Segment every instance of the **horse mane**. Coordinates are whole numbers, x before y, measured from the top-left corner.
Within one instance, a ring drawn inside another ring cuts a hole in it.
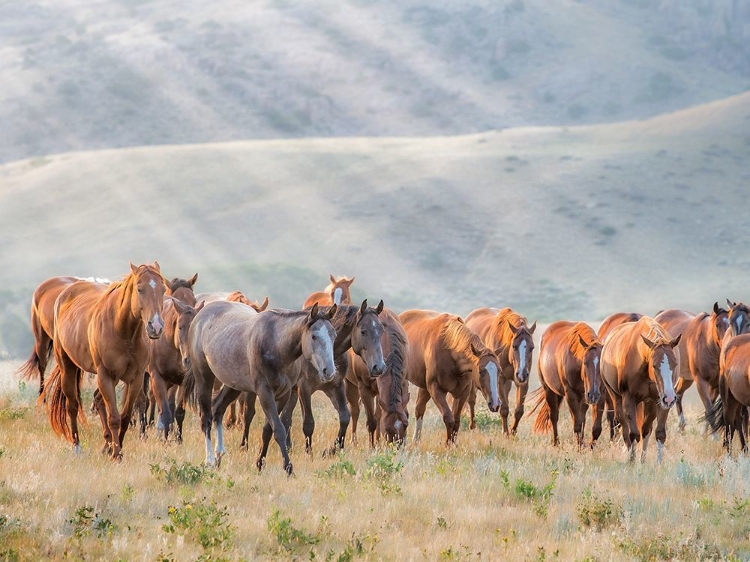
[[[659,340],[669,342],[672,338],[664,328],[664,327],[652,318],[643,316],[641,320],[646,319],[645,324],[649,327],[649,331],[643,335],[653,342],[658,343]]]
[[[443,342],[446,347],[455,351],[472,355],[471,347],[472,343],[476,349],[481,350],[487,349],[480,337],[467,327],[461,319],[457,317],[451,317],[443,326],[440,334]]]
[[[495,318],[494,323],[497,328],[508,330],[507,323],[508,322],[519,328],[519,324],[525,326],[528,324],[527,318],[517,313],[507,306],[506,308],[499,310]]]
[[[174,292],[178,289],[183,287],[192,290],[192,286],[189,281],[184,279],[178,278],[173,278],[167,286],[167,288],[170,294]]]
[[[389,317],[383,324],[389,339],[390,352],[387,362],[387,367],[391,374],[392,378],[391,385],[392,383],[391,391],[388,403],[388,412],[396,412],[402,398],[401,393],[404,377],[404,367],[406,359],[408,344],[406,334],[398,321]]]
[[[568,331],[568,343],[571,347],[579,345],[579,336],[590,345],[593,343],[598,343],[598,345],[602,346],[602,342],[600,341],[596,332],[584,322],[578,322]]]
[[[361,307],[350,305],[337,305],[336,313],[335,314],[331,321],[332,326],[337,330],[341,327],[350,323],[356,316]],[[318,310],[322,313],[328,313],[332,305],[328,306],[320,306]],[[311,307],[308,307],[304,310],[309,313]]]

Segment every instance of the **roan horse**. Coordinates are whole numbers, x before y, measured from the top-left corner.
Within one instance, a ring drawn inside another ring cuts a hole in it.
[[[460,425],[460,417],[473,385],[480,389],[487,400],[490,411],[497,412],[500,407],[498,384],[500,365],[495,353],[484,345],[479,337],[467,327],[463,320],[450,314],[424,310],[411,310],[401,313],[399,317],[409,340],[409,352],[407,358],[407,379],[419,388],[415,409],[416,425],[414,436],[415,441],[419,441],[426,406],[431,397],[442,415],[446,430],[446,445],[455,442]],[[451,394],[454,399],[452,409],[447,402],[447,394]]]
[[[586,412],[589,405],[593,407],[593,425],[590,445],[592,449],[602,430],[602,412],[604,404],[601,400],[602,388],[600,365],[602,345],[593,329],[585,323],[559,321],[550,325],[542,336],[538,362],[538,372],[542,387],[534,391],[529,397],[536,398],[536,403],[531,410],[530,415],[542,404],[534,425],[534,430],[546,432],[551,427],[553,431],[553,445],[559,445],[558,426],[559,406],[565,397],[573,419],[574,431],[579,450],[583,447]]]
[[[106,286],[86,281],[77,281],[62,291],[55,304],[53,349],[57,364],[46,383],[40,401],[46,399],[52,429],[72,442],[76,451],[81,451],[77,420],[80,410],[80,379],[83,371],[97,374],[97,388],[102,396],[102,405],[98,408],[104,431],[105,444],[104,451],[110,451],[113,459],[120,459],[123,440],[128,427],[134,404],[142,391],[144,373],[148,359],[148,344],[145,335],[153,339],[161,337],[163,329],[161,313],[166,286],[157,262],[152,265],[131,266],[131,272],[121,281]],[[117,410],[115,387],[120,380],[127,386],[122,413]]]
[[[352,303],[350,292],[350,287],[355,278],[349,278],[343,277],[336,279],[333,275],[329,275],[330,279],[330,284],[321,292],[315,292],[308,296],[303,305],[303,308],[307,308],[316,303],[321,306],[329,306],[335,304],[340,304],[351,305]]]
[[[51,358],[53,348],[54,318],[54,303],[61,292],[66,288],[82,278],[76,277],[52,277],[41,283],[35,290],[32,297],[31,312],[31,327],[35,342],[34,348],[28,360],[19,368],[18,373],[23,379],[39,379],[39,394],[43,393],[45,371]],[[110,284],[109,280],[92,278],[86,280],[106,285]]]
[[[615,407],[615,411],[620,421],[624,441],[629,450],[629,461],[635,461],[635,448],[638,441],[643,438],[641,460],[644,460],[654,419],[657,421],[656,436],[658,444],[658,462],[662,459],[664,443],[666,439],[666,424],[669,410],[676,402],[674,383],[679,371],[679,361],[674,349],[679,343],[680,337],[672,338],[666,330],[652,318],[644,316],[636,322],[623,323],[612,330],[604,343],[601,358],[601,374]]]
[[[397,315],[387,308],[379,315],[385,332],[381,341],[386,360],[386,371],[374,378],[363,360],[352,351],[349,352],[349,369],[346,375],[346,395],[352,419],[352,440],[356,443],[356,429],[360,411],[359,400],[364,405],[371,447],[375,445],[375,433],[378,428],[388,443],[402,444],[405,440],[408,423],[409,384],[404,372],[408,349],[407,336]]]
[[[196,316],[189,331],[189,354],[201,415],[201,423],[206,442],[206,465],[215,466],[225,452],[221,420],[216,420],[217,443],[215,456],[210,437],[212,420],[212,392],[215,379],[240,392],[251,392],[257,395],[266,417],[266,423],[263,429],[263,444],[255,466],[261,471],[272,433],[281,451],[285,472],[292,475],[293,469],[288,454],[285,428],[278,414],[287,403],[296,380],[291,380],[288,373],[295,360],[301,356],[312,362],[322,380],[330,380],[335,374],[333,347],[336,334],[329,320],[337,313],[335,305],[326,313],[321,313],[315,304],[310,311],[292,311],[272,310],[259,314],[244,304],[218,301],[207,305]]]
[[[508,397],[512,383],[516,383],[516,397],[513,427],[509,431],[515,434],[524,412],[524,404],[527,391],[534,347],[533,334],[536,328],[536,321],[529,327],[526,319],[509,308],[500,309],[484,307],[473,310],[465,319],[466,325],[480,337],[485,346],[494,351],[500,362],[501,391],[502,403],[500,410],[505,435],[509,434],[508,421],[509,410]],[[472,427],[474,424],[474,413],[475,391],[473,390],[469,400]]]

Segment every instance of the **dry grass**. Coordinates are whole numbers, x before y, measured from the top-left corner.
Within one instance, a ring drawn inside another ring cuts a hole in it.
[[[11,374],[14,363],[0,366],[0,559],[36,560],[42,558],[150,560],[238,559],[405,560],[508,559],[512,560],[747,559],[750,554],[750,460],[725,458],[718,443],[701,436],[694,409],[689,410],[689,430],[680,436],[672,419],[664,463],[657,467],[653,450],[645,465],[627,466],[622,445],[603,442],[594,452],[576,453],[567,418],[561,421],[563,445],[553,450],[547,436],[530,435],[528,419],[516,440],[503,438],[488,413],[480,430],[460,432],[458,447],[443,447],[441,423],[434,409],[429,409],[421,444],[396,452],[351,446],[337,459],[308,458],[297,449],[292,455],[297,476],[288,479],[281,470],[279,451],[272,445],[268,468],[260,475],[253,466],[254,455],[238,452],[239,432],[228,432],[229,453],[218,472],[202,470],[203,442],[192,413],[188,415],[185,445],[164,444],[153,436],[142,442],[133,435],[126,441],[124,462],[114,465],[99,454],[99,423],[91,417],[83,435],[84,453],[77,459],[66,444],[54,437],[44,416],[33,407],[33,388],[19,389]],[[337,426],[331,407],[316,399],[318,452],[334,437]],[[300,423],[295,419],[294,439],[301,442]]]

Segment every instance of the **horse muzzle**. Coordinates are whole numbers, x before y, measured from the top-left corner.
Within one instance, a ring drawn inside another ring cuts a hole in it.
[[[495,404],[494,405],[490,402],[488,402],[488,408],[491,412],[496,413],[499,411],[500,407],[500,403],[498,402]]]
[[[676,404],[677,399],[676,396],[666,396],[666,395],[661,397],[660,402],[660,406],[664,409],[669,409]]]
[[[514,376],[515,376],[515,380],[517,384],[526,384],[528,381],[529,377],[529,373],[527,371],[526,373],[520,372],[516,372]]]
[[[385,372],[386,368],[384,361],[379,363],[377,363],[370,368],[369,373],[371,378],[376,378],[381,376]]]
[[[601,398],[601,393],[597,390],[592,390],[594,391],[589,391],[586,395],[586,402],[590,405],[597,405]]]
[[[336,370],[335,366],[333,367],[324,367],[319,370],[319,375],[320,379],[324,382],[330,382],[334,378],[336,374]]]
[[[148,337],[151,339],[159,339],[163,332],[163,325],[159,324],[155,324],[151,322],[148,322],[146,329]]]

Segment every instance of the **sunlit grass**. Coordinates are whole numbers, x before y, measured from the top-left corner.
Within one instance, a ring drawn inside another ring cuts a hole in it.
[[[690,424],[684,436],[677,433],[675,420],[671,420],[664,463],[656,466],[654,447],[645,464],[628,465],[622,444],[602,441],[593,452],[577,453],[568,419],[561,419],[561,447],[550,447],[549,436],[531,435],[529,420],[524,420],[518,438],[506,439],[497,427],[488,423],[473,431],[461,429],[456,447],[444,448],[442,422],[430,406],[421,442],[398,451],[348,446],[338,457],[323,459],[320,453],[335,437],[339,425],[327,399],[313,401],[317,420],[314,456],[308,458],[300,447],[292,452],[296,476],[286,478],[275,442],[271,446],[267,467],[261,475],[254,468],[254,453],[239,452],[239,431],[226,432],[228,453],[218,471],[203,470],[204,445],[195,414],[188,412],[184,445],[164,444],[151,432],[147,441],[139,441],[134,430],[126,439],[123,462],[115,465],[100,454],[101,434],[98,420],[90,416],[83,432],[84,453],[76,458],[67,444],[54,436],[42,411],[34,407],[34,388],[20,389],[8,381],[11,366],[4,364],[0,400],[0,559],[36,560],[46,558],[154,560],[237,559],[363,560],[548,559],[573,560],[648,559],[746,559],[750,554],[750,459],[725,457],[720,442],[704,438],[697,423],[697,410],[688,410]],[[303,443],[298,417],[292,434],[296,443]],[[250,439],[257,444],[260,429],[257,420]]]

